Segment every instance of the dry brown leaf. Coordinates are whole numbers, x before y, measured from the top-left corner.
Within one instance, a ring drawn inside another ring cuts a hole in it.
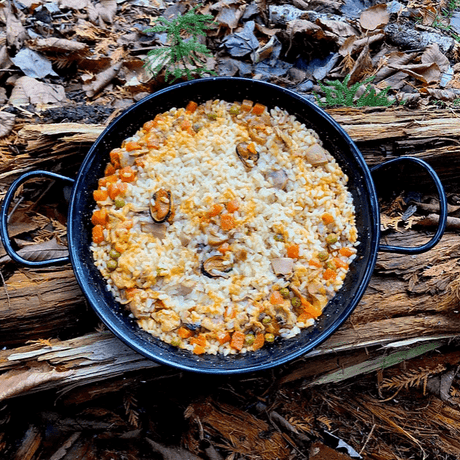
[[[215,21],[221,26],[227,27],[232,31],[237,27],[241,18],[244,13],[246,6],[245,2],[241,0],[221,0],[210,8],[213,11],[218,11]]]
[[[366,45],[360,54],[355,63],[352,70],[351,69],[350,75],[349,84],[353,84],[361,80],[372,73],[373,69],[372,61],[370,57],[369,51],[369,47],[370,46]]]
[[[44,362],[43,362],[25,370],[24,369],[12,370],[5,373],[0,376],[0,401],[33,390],[41,385],[51,381],[63,379],[70,375],[75,371],[68,371],[58,372],[55,368]]]
[[[30,47],[35,50],[41,51],[56,52],[67,52],[76,53],[80,55],[85,55],[89,48],[87,44],[72,40],[52,38],[40,38],[35,40],[30,43]]]
[[[374,30],[388,24],[390,18],[388,12],[386,3],[382,3],[371,7],[361,13],[360,18],[360,24],[363,29],[370,30]]]
[[[18,51],[22,48],[23,44],[26,39],[28,35],[26,30],[19,19],[16,16],[12,10],[14,9],[9,2],[8,7],[6,11],[6,38],[8,46]]]
[[[99,93],[103,88],[109,84],[112,80],[119,72],[122,66],[122,62],[119,62],[102,72],[97,75],[95,80],[88,84],[83,85],[84,90],[88,96],[88,97],[92,97]]]
[[[336,35],[336,40],[339,45],[345,42],[345,37],[354,36],[358,36],[359,34],[357,30],[347,23],[343,21],[325,19],[323,18],[318,18],[315,23],[320,26],[324,30],[332,33]]]
[[[68,247],[58,244],[56,239],[52,239],[52,240],[41,243],[35,244],[29,244],[21,248],[17,252],[20,256],[30,261],[40,261],[57,258],[66,257],[68,254]],[[4,263],[10,260],[10,256],[6,255],[0,258],[0,263]]]
[[[117,10],[117,0],[101,0],[96,6],[96,10],[99,16],[99,19],[106,23],[112,24]]]
[[[407,53],[395,51],[384,56],[382,63],[379,63],[379,69],[374,78],[374,82],[378,82],[388,77],[396,72],[396,69],[390,66],[400,66],[409,64],[415,57],[417,53]]]
[[[441,71],[442,72],[446,72],[450,65],[449,61],[445,55],[440,51],[438,44],[434,43],[434,44],[428,46],[423,53],[421,57],[421,62],[424,64],[428,64],[436,63]]]
[[[394,69],[399,70],[411,76],[425,84],[436,83],[440,81],[442,73],[437,63],[433,63],[431,64],[416,64],[408,66],[391,65],[390,67]]]
[[[12,130],[13,129],[16,117],[15,115],[10,113],[4,112],[0,112],[0,138],[7,136]]]
[[[0,68],[5,69],[9,69],[7,68],[11,67],[12,63],[9,57],[6,45],[0,47]]]
[[[61,102],[66,99],[64,87],[60,85],[50,84],[44,83],[30,77],[25,76],[19,78],[16,82],[9,100],[9,103],[14,106],[20,106],[27,105],[30,103],[40,108],[49,104],[53,104]]]
[[[64,8],[68,9],[79,10],[85,9],[89,6],[90,2],[90,0],[58,0],[58,5],[59,3],[60,8]]]
[[[426,88],[426,92],[435,99],[443,101],[450,102],[454,101],[457,97],[457,94],[452,91],[439,89],[435,88]]]
[[[299,33],[304,33],[312,36],[316,40],[329,40],[336,41],[337,37],[336,35],[330,32],[323,30],[323,28],[316,24],[307,20],[298,19],[288,22],[286,31],[290,37],[291,42],[295,35]]]

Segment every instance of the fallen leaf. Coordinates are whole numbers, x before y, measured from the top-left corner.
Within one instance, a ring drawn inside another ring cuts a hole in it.
[[[5,69],[7,69],[12,66],[12,63],[9,57],[6,45],[4,45],[0,47],[0,68]]]
[[[378,4],[367,9],[362,12],[360,16],[360,24],[363,29],[370,30],[374,30],[388,24],[390,17],[388,12],[386,3]]]
[[[87,53],[89,48],[87,44],[73,40],[62,39],[54,38],[39,38],[30,42],[29,44],[34,50],[52,52],[58,52],[62,53],[67,52],[83,55]]]
[[[426,88],[426,93],[433,97],[435,99],[450,102],[456,99],[457,98],[457,94],[451,91],[438,89],[434,88]]]
[[[99,16],[100,20],[106,23],[112,24],[117,10],[117,0],[101,0],[96,6],[96,10]]]
[[[238,25],[240,20],[243,15],[246,8],[246,4],[241,0],[222,0],[211,6],[210,10],[219,12],[215,18],[215,21],[221,26],[228,27],[232,32]]]
[[[374,83],[378,82],[387,78],[391,75],[397,72],[396,68],[391,67],[393,66],[397,67],[402,66],[409,64],[415,57],[417,53],[406,53],[397,51],[393,51],[385,55],[382,59],[383,62],[378,64],[380,68],[375,75],[374,79]]]
[[[52,68],[51,62],[44,56],[28,48],[23,48],[17,53],[15,57],[11,59],[14,64],[21,69],[26,76],[34,78],[43,78],[49,75],[58,76]]]
[[[25,76],[26,77],[21,77],[16,81],[9,100],[9,104],[16,106],[22,106],[27,105],[30,103],[40,108],[49,104],[54,104],[66,100],[66,97],[64,87],[60,85],[43,83],[33,78]]]
[[[26,259],[30,261],[43,261],[56,258],[60,258],[68,256],[68,247],[58,244],[55,238],[54,239],[41,243],[27,245],[17,251],[17,254]],[[0,263],[4,263],[10,260],[10,256],[6,255],[0,258]]]
[[[88,84],[83,85],[83,89],[86,93],[88,97],[92,97],[99,93],[105,86],[107,86],[118,73],[122,67],[122,63],[118,62],[112,66],[97,75],[95,80]]]
[[[372,61],[370,57],[369,50],[369,46],[366,45],[358,57],[350,73],[350,77],[349,84],[351,85],[361,80],[372,73],[373,69]]]
[[[85,9],[89,6],[90,2],[90,0],[58,0],[58,5],[59,3],[60,8],[67,9],[80,10]]]
[[[13,129],[16,117],[15,115],[7,112],[0,112],[0,138],[7,136],[12,130]]]
[[[402,66],[392,65],[391,68],[399,70],[411,76],[425,84],[427,84],[439,82],[442,74],[437,63],[433,63],[429,65],[425,64],[416,64],[408,66]]]
[[[357,30],[347,23],[343,21],[325,19],[323,18],[319,18],[314,22],[320,26],[323,30],[331,32],[337,36],[336,41],[341,46],[345,40],[345,37],[354,36],[358,36],[359,34]]]
[[[421,57],[421,62],[424,64],[430,64],[435,63],[438,65],[441,72],[446,72],[448,69],[450,64],[448,59],[440,50],[438,44],[434,43],[434,44],[428,46],[423,53]]]
[[[25,40],[28,36],[27,32],[22,23],[16,16],[13,11],[12,2],[7,3],[8,6],[6,10],[6,40],[9,47],[15,51],[21,49]]]
[[[255,22],[253,21],[246,22],[242,31],[233,34],[228,36],[223,39],[222,43],[227,49],[230,55],[236,57],[241,57],[246,56],[250,53],[253,58],[253,62],[255,59],[254,53],[259,47],[259,43],[253,32],[255,27]]]
[[[375,34],[369,37],[365,37],[358,40],[356,36],[349,36],[343,43],[340,48],[339,53],[343,56],[349,54],[350,56],[361,52],[365,45],[371,46],[373,44],[383,40],[386,35],[378,33],[380,34]]]

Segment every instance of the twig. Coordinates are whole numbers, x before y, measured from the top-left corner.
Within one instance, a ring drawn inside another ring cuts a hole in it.
[[[435,226],[439,224],[439,215],[435,214],[430,214],[425,218],[415,223],[418,225],[430,227],[428,226]],[[452,217],[447,217],[446,225],[446,229],[455,230],[460,230],[460,218]]]
[[[376,424],[373,424],[373,425],[370,432],[369,433],[363,446],[359,453],[360,456],[362,454],[364,450],[367,445],[367,444],[371,437],[376,426]]]

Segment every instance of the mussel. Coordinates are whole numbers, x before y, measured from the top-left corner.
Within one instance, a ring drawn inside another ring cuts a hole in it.
[[[172,196],[170,191],[164,189],[160,189],[154,193],[150,202],[149,206],[150,214],[152,218],[155,223],[162,223],[167,220],[171,220],[174,212]]]
[[[257,150],[254,142],[249,143],[241,142],[236,145],[236,153],[238,157],[246,168],[249,169],[253,168],[257,163],[259,159],[259,154]]]
[[[212,278],[219,277],[224,277],[226,273],[230,272],[232,270],[232,266],[227,263],[225,257],[221,255],[217,255],[210,257],[203,262],[201,268],[202,273],[208,277]]]

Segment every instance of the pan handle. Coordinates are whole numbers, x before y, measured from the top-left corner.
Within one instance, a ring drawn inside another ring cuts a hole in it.
[[[39,261],[32,261],[25,259],[18,254],[16,252],[12,246],[8,231],[8,213],[10,205],[18,188],[25,182],[31,178],[42,177],[67,181],[71,183],[75,183],[73,179],[51,172],[40,170],[27,172],[13,182],[7,192],[0,208],[0,235],[4,248],[12,260],[25,266],[35,268],[40,267],[44,267],[52,265],[61,265],[69,262],[69,257],[64,257]]]
[[[437,229],[432,239],[425,244],[417,247],[404,247],[379,244],[378,250],[384,252],[391,252],[405,254],[419,254],[427,251],[434,247],[440,240],[445,230],[447,218],[447,201],[443,186],[439,178],[433,168],[424,161],[415,157],[401,156],[401,157],[391,160],[370,169],[372,173],[382,168],[401,161],[412,162],[417,164],[427,171],[431,177],[436,187],[439,196],[440,210],[440,215]]]

